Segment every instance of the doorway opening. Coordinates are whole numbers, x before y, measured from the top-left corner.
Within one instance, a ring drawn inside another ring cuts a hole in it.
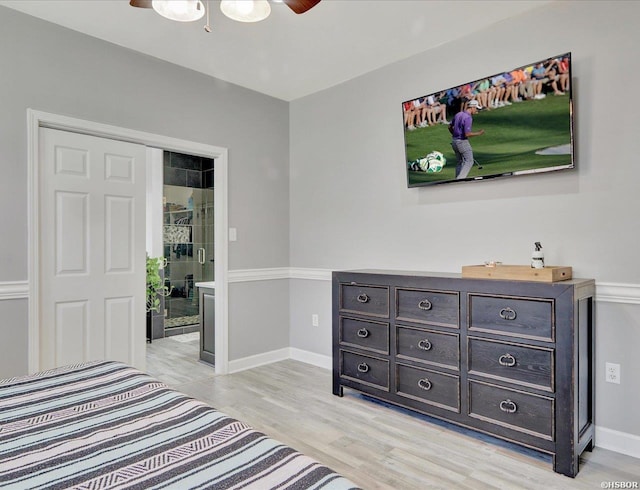
[[[195,142],[49,113],[27,109],[28,129],[28,185],[29,217],[28,223],[29,249],[29,298],[28,368],[30,373],[42,370],[40,320],[43,308],[40,290],[41,284],[40,269],[45,259],[40,256],[40,240],[44,218],[39,213],[41,160],[39,128],[48,128],[94,136],[100,138],[130,142],[146,146],[148,152],[159,148],[194,155],[200,155],[215,160],[215,178],[216,184],[214,214],[214,222],[216,242],[214,263],[216,284],[215,331],[215,374],[226,374],[228,370],[228,311],[227,272],[228,252],[227,244],[228,232],[228,202],[228,149]],[[145,356],[146,344],[143,324],[139,333],[132,334],[133,365],[145,371]],[[134,304],[134,310],[144,315],[144,300]],[[156,180],[150,179],[146,185],[160,189],[161,185],[153,185]],[[144,243],[139,250],[144,260]],[[140,283],[140,290],[144,289],[144,276]],[[162,217],[158,218],[161,227]],[[158,253],[151,256],[162,255]]]

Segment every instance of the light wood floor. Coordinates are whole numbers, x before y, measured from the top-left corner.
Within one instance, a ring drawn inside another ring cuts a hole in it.
[[[353,391],[345,389],[345,396],[341,398],[331,395],[331,372],[300,362],[288,360],[226,376],[215,376],[212,367],[197,361],[198,341],[181,342],[172,337],[153,341],[147,348],[147,371],[175,389],[201,400],[312,457],[342,474],[365,489],[411,490],[436,489],[598,489],[602,482],[619,481],[640,482],[640,460],[596,447],[592,453],[585,452],[578,477],[573,479],[554,473],[549,461],[448,429],[417,416],[367,400]]]

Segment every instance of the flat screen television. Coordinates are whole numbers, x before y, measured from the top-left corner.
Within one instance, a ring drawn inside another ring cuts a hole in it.
[[[565,53],[403,102],[402,106],[404,126],[405,158],[408,187],[414,187],[463,181],[477,181],[491,178],[550,172],[574,168],[573,149],[573,118],[571,84],[571,53]],[[465,125],[466,114],[472,116],[472,126]],[[467,151],[470,143],[472,155]]]

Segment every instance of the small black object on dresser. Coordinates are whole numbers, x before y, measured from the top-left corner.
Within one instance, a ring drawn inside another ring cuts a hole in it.
[[[594,372],[595,280],[575,279],[552,283],[463,278],[458,274],[373,270],[332,272],[333,323],[333,393],[341,397],[345,386],[379,399],[550,454],[553,458],[555,471],[571,477],[578,473],[580,453],[594,446]]]

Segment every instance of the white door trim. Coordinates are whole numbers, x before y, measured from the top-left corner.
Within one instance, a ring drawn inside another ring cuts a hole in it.
[[[228,370],[228,231],[228,150],[225,148],[109,125],[31,109],[27,109],[28,175],[28,243],[29,247],[28,268],[29,309],[28,346],[28,368],[30,373],[38,372],[39,368],[39,330],[38,326],[39,310],[39,256],[38,252],[39,232],[39,128],[43,127],[85,134],[93,136],[130,142],[172,151],[215,159],[215,191],[214,195],[215,245],[215,280],[216,284],[215,335],[216,374],[226,374]]]

